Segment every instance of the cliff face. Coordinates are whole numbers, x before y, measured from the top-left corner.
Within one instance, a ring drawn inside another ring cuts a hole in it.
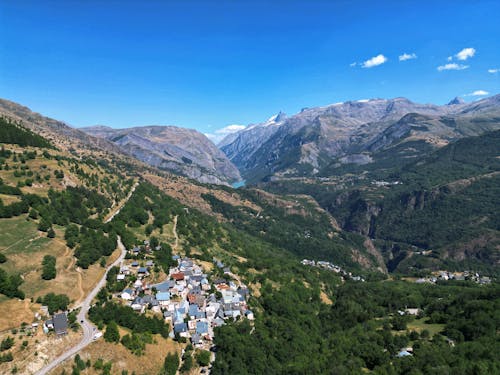
[[[83,131],[96,137],[100,137],[112,142],[125,152],[150,165],[194,179],[204,183],[227,184],[241,179],[240,175],[237,169],[215,145],[202,134],[194,130],[181,128],[173,126],[149,126],[121,129],[114,129],[103,126],[82,128]]]

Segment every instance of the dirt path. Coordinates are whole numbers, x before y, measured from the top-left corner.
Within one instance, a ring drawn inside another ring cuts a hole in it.
[[[123,201],[119,203],[114,211],[110,213],[108,218],[106,220],[105,218],[105,223],[107,223],[111,221],[121,210],[123,206],[127,203],[134,192],[139,183],[137,182],[135,182],[131,190],[127,196]]]
[[[76,305],[77,305],[84,299],[85,295],[85,293],[82,286],[82,278],[81,269],[78,267],[76,270],[78,276],[77,277],[77,283],[80,296],[77,301]]]
[[[75,257],[71,257],[71,258],[70,262],[66,268],[66,271],[70,271],[71,269],[75,264]]]
[[[172,229],[174,237],[175,237],[175,242],[172,248],[172,250],[177,251],[179,239],[177,232],[177,227],[178,215],[176,215],[173,220],[173,229]]]
[[[22,241],[26,239],[24,238],[22,238],[17,241],[13,243],[1,251],[3,252],[9,249],[17,244]]]
[[[24,302],[24,309],[28,314],[29,315],[33,314],[32,310],[31,312],[30,306],[31,302],[30,299],[26,298],[23,302]]]

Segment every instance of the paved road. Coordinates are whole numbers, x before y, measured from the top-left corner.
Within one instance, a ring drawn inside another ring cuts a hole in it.
[[[117,260],[110,265],[103,276],[94,288],[85,299],[82,304],[81,309],[77,317],[78,321],[81,325],[83,330],[83,337],[79,344],[78,344],[61,355],[39,371],[34,374],[37,375],[43,375],[47,374],[62,363],[67,359],[74,355],[87,346],[94,340],[94,334],[98,332],[96,327],[87,319],[87,314],[91,306],[93,300],[99,291],[106,284],[106,276],[111,268],[120,264],[124,260],[126,253],[126,249],[122,242],[120,237],[118,237],[117,243],[121,253]]]

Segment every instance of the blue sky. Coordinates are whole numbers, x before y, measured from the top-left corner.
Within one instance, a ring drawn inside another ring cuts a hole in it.
[[[156,124],[184,126],[212,134],[230,124],[246,124],[263,121],[280,110],[292,115],[302,108],[350,100],[404,96],[419,102],[445,103],[454,97],[483,91],[492,94],[500,93],[500,41],[500,1],[272,1],[122,1],[18,1],[0,2],[0,97],[19,102],[42,114],[62,120],[74,126],[101,124],[117,127]],[[465,100],[473,100],[484,96],[470,95]],[[403,54],[415,57],[400,61]]]

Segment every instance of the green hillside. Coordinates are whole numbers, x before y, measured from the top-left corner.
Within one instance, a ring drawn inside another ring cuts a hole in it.
[[[0,143],[15,144],[22,146],[30,146],[48,148],[53,148],[53,146],[44,138],[21,126],[21,125],[3,117],[0,117]]]
[[[422,250],[433,250],[431,257],[414,256],[410,262],[405,262],[405,268],[399,270],[407,272],[414,267],[418,269],[449,267],[454,269],[477,268],[496,273],[499,260],[500,224],[500,187],[500,131],[494,131],[481,136],[465,138],[401,167],[376,169],[358,176],[348,174],[332,178],[337,184],[317,182],[280,181],[266,184],[266,188],[275,193],[307,194],[313,197],[336,218],[345,230],[366,235],[378,240],[379,247],[383,251],[390,269],[398,269],[393,258],[404,259]]]

